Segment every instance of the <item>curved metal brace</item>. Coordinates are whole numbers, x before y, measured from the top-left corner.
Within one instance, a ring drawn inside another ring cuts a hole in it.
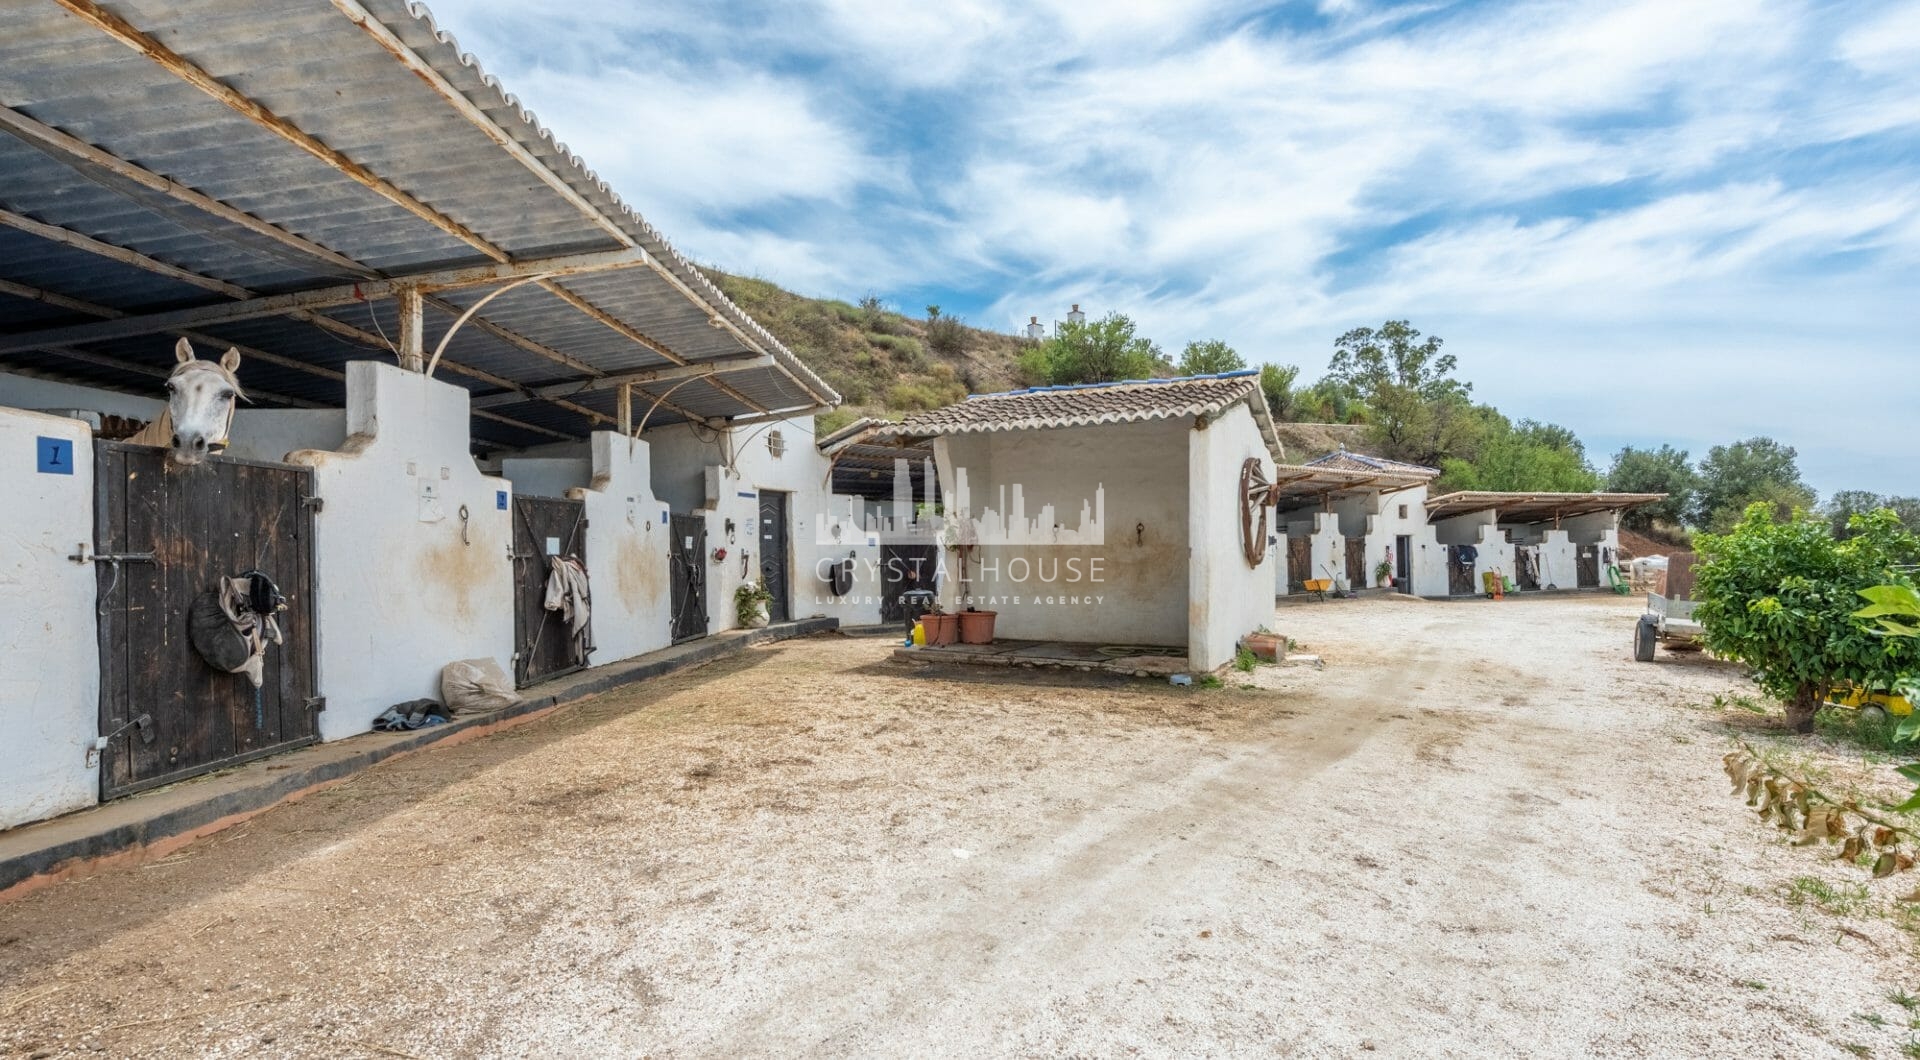
[[[457,331],[483,307],[497,297],[520,286],[550,279],[553,274],[543,273],[515,280],[491,291],[462,313],[442,337],[424,369],[424,375],[431,377],[451,339]]]
[[[654,401],[633,431],[633,437],[638,438],[643,432],[647,422],[653,414],[665,401],[678,388],[706,376],[694,375],[681,380],[654,398]]]

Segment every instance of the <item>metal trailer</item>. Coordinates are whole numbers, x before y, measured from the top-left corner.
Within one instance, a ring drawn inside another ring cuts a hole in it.
[[[1657,643],[1665,642],[1669,648],[1693,649],[1699,647],[1703,627],[1693,617],[1695,602],[1690,600],[1672,599],[1656,593],[1648,593],[1648,612],[1640,617],[1636,625],[1633,646],[1634,658],[1641,662],[1653,662]]]

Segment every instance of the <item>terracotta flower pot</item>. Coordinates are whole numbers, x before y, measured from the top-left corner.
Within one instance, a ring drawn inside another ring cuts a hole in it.
[[[1270,662],[1277,662],[1284,658],[1285,650],[1285,638],[1276,634],[1255,632],[1245,636],[1242,641],[1243,646],[1259,660]]]
[[[990,644],[994,638],[994,627],[997,611],[963,611],[958,614],[960,642],[967,644]]]
[[[952,645],[959,639],[959,625],[957,615],[951,613],[929,614],[921,616],[927,645],[934,647]]]

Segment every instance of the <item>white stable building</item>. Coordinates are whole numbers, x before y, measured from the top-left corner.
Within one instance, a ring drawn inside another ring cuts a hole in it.
[[[492,658],[524,685],[735,626],[734,587],[759,578],[773,591],[772,618],[878,619],[821,586],[814,523],[833,511],[830,458],[815,445],[812,417],[839,397],[672,247],[415,6],[394,0],[314,4],[164,1],[108,10],[88,4],[13,7],[0,53],[0,443],[8,548],[0,565],[0,829],[285,749],[364,732],[386,706],[437,694],[444,663]],[[194,468],[116,439],[159,417],[180,337],[208,358],[235,348],[247,402],[231,419],[225,454]],[[262,685],[205,666],[186,641],[186,612],[222,576],[265,572],[287,596],[283,644],[268,649]],[[582,560],[591,597],[591,654],[540,601],[557,555]]]
[[[1271,624],[1273,569],[1280,560],[1268,504],[1278,468],[1278,446],[1255,372],[1189,378],[1038,388],[974,396],[952,406],[914,415],[879,436],[932,448],[947,527],[941,539],[940,599],[946,610],[994,610],[996,637],[1027,641],[1173,649],[1197,672],[1231,662],[1241,636]]]

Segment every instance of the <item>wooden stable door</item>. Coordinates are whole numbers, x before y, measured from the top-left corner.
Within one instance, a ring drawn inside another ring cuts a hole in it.
[[[98,576],[99,732],[108,739],[99,764],[101,798],[121,796],[315,741],[321,700],[315,686],[316,616],[313,598],[313,473],[308,468],[216,456],[194,469],[171,466],[163,449],[101,441],[95,443],[96,488],[94,557]],[[213,669],[189,642],[189,612],[198,597],[218,589],[219,580],[259,570],[275,582],[288,603],[277,619],[284,643],[267,646],[262,687],[255,689],[247,676]]]
[[[1581,588],[1597,588],[1600,584],[1600,574],[1598,558],[1599,545],[1578,545],[1576,556],[1576,585]]]
[[[1314,577],[1311,571],[1311,539],[1303,536],[1289,536],[1287,540],[1287,564],[1289,592],[1304,592],[1304,582]]]
[[[768,604],[769,619],[773,622],[785,622],[791,619],[791,582],[789,570],[789,546],[788,493],[761,491],[758,496],[758,524],[760,573],[763,584],[772,597]]]
[[[514,499],[515,680],[520,687],[583,668],[589,660],[576,657],[563,613],[544,608],[552,556],[572,556],[586,564],[586,522],[583,502],[557,498],[518,495]]]
[[[706,596],[706,523],[700,516],[674,514],[670,519],[670,638],[675,643],[706,636],[709,626]]]
[[[1366,587],[1368,583],[1365,559],[1365,538],[1350,538],[1345,541],[1345,563],[1346,575],[1351,587],[1356,589]]]

